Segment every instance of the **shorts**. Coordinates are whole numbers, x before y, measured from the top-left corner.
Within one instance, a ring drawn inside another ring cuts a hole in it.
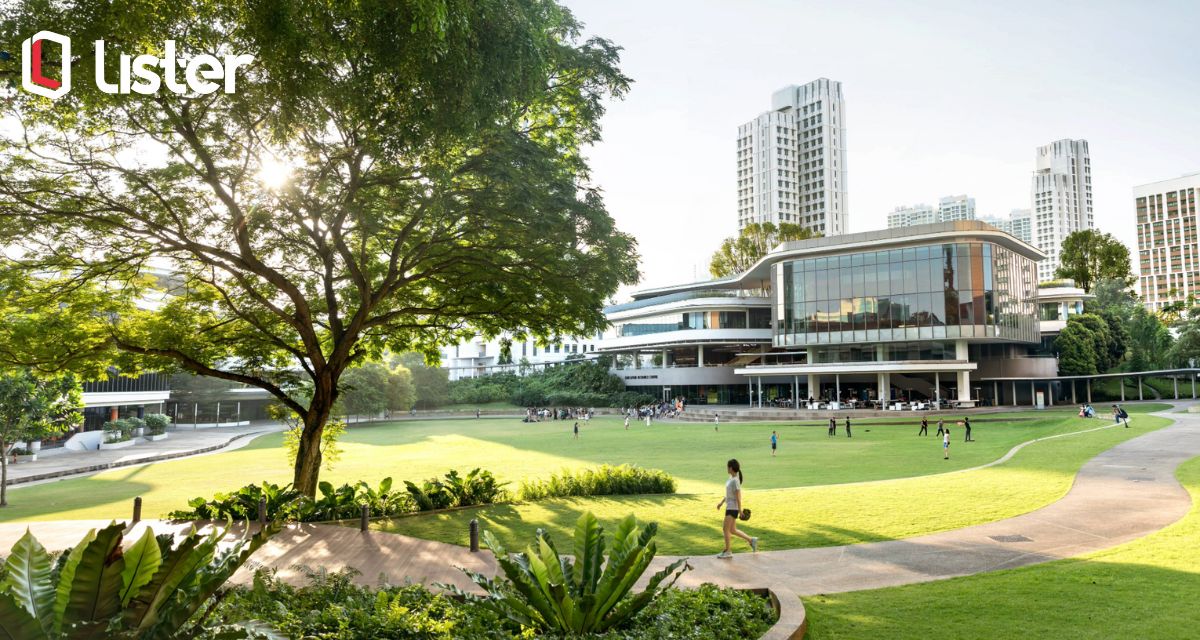
[[[777,443],[771,443],[771,448],[772,450],[776,450],[777,448]]]
[[[949,443],[943,443],[943,447],[944,449],[948,449],[949,447]]]
[[[736,509],[725,509],[725,517],[732,517],[736,519],[740,516],[740,510]]]

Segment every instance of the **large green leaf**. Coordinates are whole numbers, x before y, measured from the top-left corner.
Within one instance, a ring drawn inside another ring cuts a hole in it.
[[[97,532],[96,537],[85,546],[76,566],[69,587],[69,596],[60,621],[63,631],[72,625],[85,625],[92,622],[106,622],[121,611],[120,591],[122,582],[121,577],[124,566],[121,544],[124,526],[120,524],[113,524]]]
[[[91,529],[69,553],[59,574],[59,580],[56,587],[56,597],[54,609],[53,627],[50,635],[57,635],[61,630],[65,613],[70,601],[70,597],[77,568],[83,556],[84,552],[96,537],[96,530]]]
[[[4,592],[0,594],[0,640],[41,640],[49,637],[39,621],[28,612],[17,600],[12,593]]]
[[[201,543],[201,537],[194,532],[163,555],[161,562],[153,577],[130,601],[123,615],[126,625],[139,630],[146,628],[158,620],[158,609],[163,601],[187,575],[192,569],[197,546]]]
[[[0,590],[6,591],[36,620],[44,631],[48,631],[53,627],[54,609],[56,595],[52,578],[52,559],[45,549],[28,530],[14,545],[6,562],[6,578]]]
[[[148,526],[142,537],[125,551],[125,565],[122,574],[122,584],[120,599],[122,606],[127,606],[129,602],[144,586],[150,582],[162,561],[161,551],[152,530]]]
[[[574,550],[575,560],[573,570],[573,581],[575,585],[577,595],[581,595],[593,593],[603,565],[603,531],[594,515],[590,512],[586,512],[579,517],[576,525],[574,537]]]

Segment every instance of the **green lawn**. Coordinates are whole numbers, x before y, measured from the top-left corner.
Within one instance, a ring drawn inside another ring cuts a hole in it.
[[[738,455],[746,475],[745,503],[756,515],[741,528],[760,538],[764,549],[838,545],[914,536],[1012,517],[1057,500],[1068,491],[1078,467],[1097,454],[1129,438],[1169,424],[1169,419],[1139,415],[1132,420],[1133,428],[1110,428],[1031,444],[1007,463],[983,469],[935,477],[914,477],[864,484],[804,486],[846,480],[856,466],[863,478],[889,470],[892,476],[936,473],[961,466],[961,459],[977,455],[991,441],[1021,430],[1021,439],[1107,425],[1105,420],[1082,421],[1065,411],[1021,415],[1037,417],[1034,422],[977,426],[975,436],[983,441],[964,445],[956,428],[951,462],[943,461],[939,445],[931,438],[918,438],[911,427],[863,427],[853,441],[827,439],[823,429],[794,430],[783,441],[788,454],[771,459],[765,448]],[[660,525],[659,551],[670,554],[702,554],[719,551],[719,484],[693,483],[683,495],[559,499],[438,514],[412,516],[376,522],[375,528],[466,545],[469,519],[475,517],[509,547],[522,546],[540,526],[562,538],[569,537],[579,512],[589,509],[610,527],[629,512]],[[706,469],[728,454],[728,448],[714,449],[711,441],[729,436],[734,425],[718,434],[694,433],[695,442],[686,449],[692,457],[705,460]],[[790,478],[792,488],[753,489],[764,484],[775,487],[780,476]],[[1135,412],[1162,409],[1165,405],[1141,405]],[[746,425],[747,431],[772,428]]]
[[[977,444],[964,445],[956,428],[952,461],[943,461],[935,437],[917,438],[915,423],[890,427],[859,422],[853,439],[825,437],[825,427],[770,424],[726,424],[716,433],[709,424],[656,422],[651,428],[634,422],[626,432],[617,418],[599,418],[584,427],[581,440],[571,438],[569,420],[527,424],[515,419],[480,419],[412,420],[351,426],[344,438],[342,459],[321,477],[336,483],[364,479],[374,483],[386,476],[417,481],[453,469],[487,468],[508,481],[544,477],[563,468],[627,462],[667,470],[680,480],[680,491],[693,496],[630,498],[615,501],[591,500],[588,507],[615,517],[631,510],[670,525],[669,517],[679,518],[681,533],[707,538],[709,513],[724,479],[724,460],[737,456],[745,465],[748,488],[789,488],[853,481],[917,476],[969,467],[995,460],[1015,444],[1036,437],[1105,425],[1103,420],[1082,421],[1065,411],[988,416],[1001,422],[975,420]],[[289,482],[291,471],[278,434],[261,437],[240,450],[109,471],[92,476],[9,490],[10,506],[0,510],[0,521],[128,517],[134,496],[143,496],[145,517],[155,517],[184,506],[188,499],[260,481]],[[1145,418],[1134,421],[1137,429],[1100,431],[1059,447],[1067,451],[1086,445],[1071,463],[1052,472],[1063,476],[1053,492],[1039,486],[1029,504],[1041,504],[1060,495],[1079,463],[1122,438],[1156,424]],[[572,525],[579,505],[561,500],[534,506],[501,507],[521,514],[536,510],[557,510]],[[752,496],[765,511],[792,512],[793,491]],[[941,500],[951,503],[946,511],[973,514],[976,520],[1022,508],[1003,501],[1004,509],[989,511],[990,502],[958,509],[948,497]],[[774,544],[810,540],[815,533],[808,527],[781,529],[778,537],[764,536]],[[823,526],[844,525],[836,502],[813,509]],[[882,494],[855,510],[865,514],[896,509],[897,502]],[[853,500],[862,489],[830,487],[800,495],[836,500],[840,491],[850,491]],[[768,440],[772,428],[782,433],[779,457],[769,457]],[[865,533],[829,531],[829,544],[861,538]],[[459,540],[457,524],[447,530],[422,532],[428,536]],[[671,549],[700,549],[682,535]],[[918,522],[909,530],[920,531],[938,523]],[[691,506],[677,511],[677,501]]]
[[[809,624],[808,638],[815,640],[887,638],[891,640],[945,638],[1097,639],[1134,638],[1147,640],[1190,639],[1200,635],[1200,552],[1200,457],[1181,466],[1177,475],[1192,495],[1193,508],[1183,520],[1157,533],[1118,547],[1078,558],[1023,568],[904,587],[805,598]]]

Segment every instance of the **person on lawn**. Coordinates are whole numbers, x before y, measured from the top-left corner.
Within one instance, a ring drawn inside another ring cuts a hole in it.
[[[771,456],[775,457],[777,449],[778,439],[777,432],[773,430],[770,440],[771,448]]]
[[[735,459],[730,459],[727,463],[728,478],[725,485],[725,497],[717,505],[718,510],[724,509],[723,527],[724,549],[717,557],[721,559],[731,559],[733,556],[730,545],[732,536],[736,536],[745,540],[750,544],[752,551],[757,552],[758,548],[758,538],[749,536],[737,529],[737,521],[741,512],[744,507],[741,488],[743,480],[739,462]]]
[[[923,416],[921,422],[921,426],[918,435],[923,435],[928,436],[928,421],[927,417]]]
[[[944,430],[943,439],[944,459],[948,460],[949,458],[950,436],[950,432],[948,428]]]

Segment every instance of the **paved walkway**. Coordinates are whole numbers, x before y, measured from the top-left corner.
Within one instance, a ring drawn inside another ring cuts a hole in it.
[[[1177,465],[1200,454],[1200,415],[1171,413],[1176,424],[1121,443],[1083,465],[1070,492],[1059,501],[1028,514],[1001,521],[907,539],[844,546],[737,554],[733,560],[719,560],[711,556],[691,558],[692,569],[680,582],[686,586],[707,582],[750,588],[767,586],[800,595],[858,590],[922,582],[1028,565],[1082,554],[1118,545],[1157,531],[1183,517],[1190,508],[1190,497],[1174,477]],[[282,579],[301,579],[297,566],[359,569],[362,583],[373,584],[382,578],[390,582],[448,583],[471,588],[458,566],[485,573],[496,571],[489,553],[472,554],[461,547],[382,532],[327,525],[293,525],[278,535],[251,558],[256,565],[274,567]],[[63,548],[77,541],[82,531],[105,523],[77,521],[28,524],[48,548]],[[8,547],[25,530],[25,523],[0,523],[0,549]],[[250,576],[244,569],[235,579],[245,582]],[[156,530],[181,526],[152,523]],[[666,556],[655,561],[660,566],[675,559]]]
[[[96,473],[107,469],[137,465],[151,462],[239,448],[260,434],[280,430],[281,426],[269,421],[247,426],[211,428],[194,430],[186,427],[172,428],[167,439],[153,442],[143,441],[125,448],[110,450],[69,451],[57,450],[41,454],[36,462],[8,464],[9,487],[85,474]]]

